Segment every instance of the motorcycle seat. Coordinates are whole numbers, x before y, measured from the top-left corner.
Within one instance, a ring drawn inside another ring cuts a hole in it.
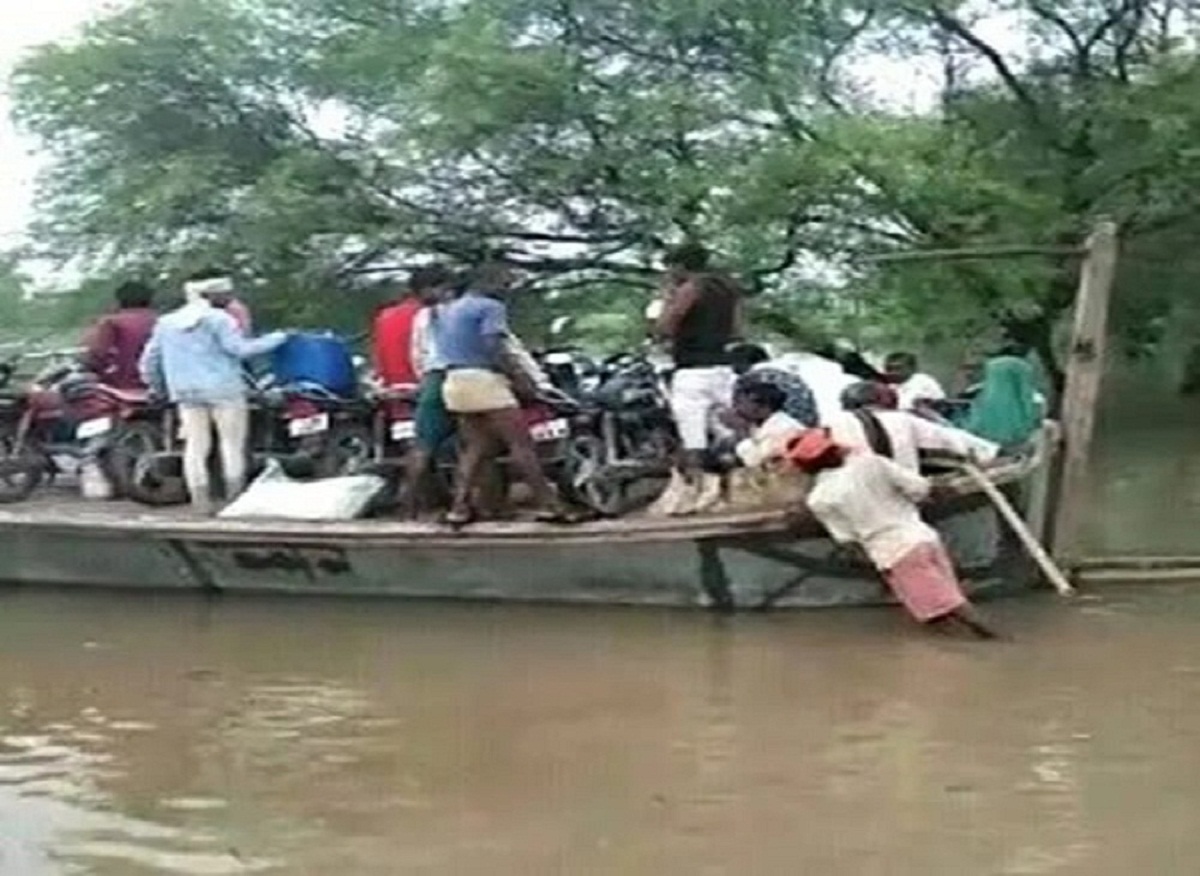
[[[383,387],[376,393],[376,398],[381,401],[411,401],[415,400],[419,391],[419,385],[415,384],[397,384]]]
[[[150,394],[148,390],[143,388],[135,389],[123,389],[104,384],[97,384],[95,389],[119,402],[133,405],[146,404],[150,402]]]

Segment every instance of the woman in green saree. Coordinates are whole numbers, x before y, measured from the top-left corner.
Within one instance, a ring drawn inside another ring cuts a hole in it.
[[[1000,445],[1003,451],[1016,450],[1028,443],[1040,426],[1044,413],[1042,404],[1039,400],[1035,370],[1028,360],[1015,355],[1004,354],[988,359],[984,365],[981,385],[971,405],[963,426],[967,431]]]

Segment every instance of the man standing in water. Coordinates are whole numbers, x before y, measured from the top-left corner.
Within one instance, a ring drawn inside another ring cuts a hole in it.
[[[446,408],[457,417],[460,446],[453,504],[445,519],[452,527],[470,524],[476,515],[471,500],[481,471],[498,446],[507,448],[512,465],[533,493],[540,522],[573,522],[544,473],[518,403],[518,394],[526,398],[536,394],[536,387],[512,357],[506,339],[509,334],[507,309],[502,300],[514,281],[510,268],[496,262],[483,265],[475,274],[466,293],[443,307],[434,326],[434,342],[447,372],[442,390]]]
[[[815,478],[806,501],[807,509],[820,521],[837,543],[860,545],[898,599],[918,622],[926,624],[957,623],[982,638],[997,637],[964,595],[949,556],[937,532],[922,519],[918,505],[928,497],[931,484],[922,477],[871,451],[849,449],[836,443],[825,429],[812,429],[795,438],[788,446],[787,456],[798,468]]]
[[[709,441],[709,428],[715,412],[729,406],[735,381],[729,348],[742,334],[742,311],[741,290],[732,277],[710,270],[708,250],[696,244],[686,244],[666,254],[662,309],[656,323],[657,334],[669,343],[674,366],[670,395],[671,408],[680,436],[683,451],[670,484],[656,508],[662,514],[685,514],[710,508],[721,496],[720,476],[703,472]]]

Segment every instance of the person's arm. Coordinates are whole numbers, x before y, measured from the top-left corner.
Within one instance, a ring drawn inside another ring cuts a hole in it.
[[[670,338],[675,336],[686,316],[699,300],[699,291],[695,282],[688,280],[677,286],[667,299],[663,311],[658,320],[656,329],[659,337]]]
[[[883,457],[879,457],[877,461],[887,478],[898,491],[913,502],[920,502],[926,499],[930,493],[931,485],[927,479]]]
[[[908,415],[909,423],[917,448],[921,450],[941,452],[980,462],[990,462],[998,455],[999,449],[998,445],[957,428],[939,424],[916,415]]]
[[[81,357],[82,364],[90,370],[101,376],[108,369],[111,353],[116,343],[116,331],[111,319],[106,317],[98,321],[84,336],[84,351]]]
[[[142,382],[155,393],[162,394],[165,387],[165,377],[163,372],[161,339],[159,328],[155,326],[146,344],[139,359],[138,368]]]
[[[503,303],[494,299],[485,299],[481,306],[479,331],[486,354],[490,360],[503,370],[507,370],[508,365],[505,346],[505,339],[509,332],[507,309]]]
[[[240,359],[248,359],[271,352],[286,342],[288,335],[283,332],[272,332],[258,338],[248,338],[242,334],[235,319],[227,313],[218,313],[215,318],[209,318],[208,323],[215,335],[219,345],[227,354]]]

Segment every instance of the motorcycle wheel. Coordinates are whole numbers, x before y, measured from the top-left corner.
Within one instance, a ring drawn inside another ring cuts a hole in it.
[[[333,424],[324,439],[324,449],[316,461],[316,476],[320,478],[335,477],[359,473],[371,463],[373,452],[373,436],[369,427],[358,423],[344,422]]]
[[[152,422],[136,421],[119,424],[104,455],[105,473],[113,485],[116,497],[125,497],[130,495],[135,468],[142,458],[160,453],[165,449],[165,439],[161,425]]]
[[[10,504],[26,500],[41,484],[46,474],[46,460],[42,455],[26,449],[18,454],[14,453],[15,436],[11,430],[0,431],[0,504]]]
[[[140,456],[134,461],[125,490],[126,497],[141,504],[156,507],[185,504],[189,498],[182,471],[182,459],[178,454],[156,453]]]
[[[600,515],[607,517],[619,516],[631,510],[627,486],[623,481],[607,476],[606,471],[604,442],[597,437],[590,435],[581,435],[572,438],[562,470],[559,487],[564,499],[581,505]]]

